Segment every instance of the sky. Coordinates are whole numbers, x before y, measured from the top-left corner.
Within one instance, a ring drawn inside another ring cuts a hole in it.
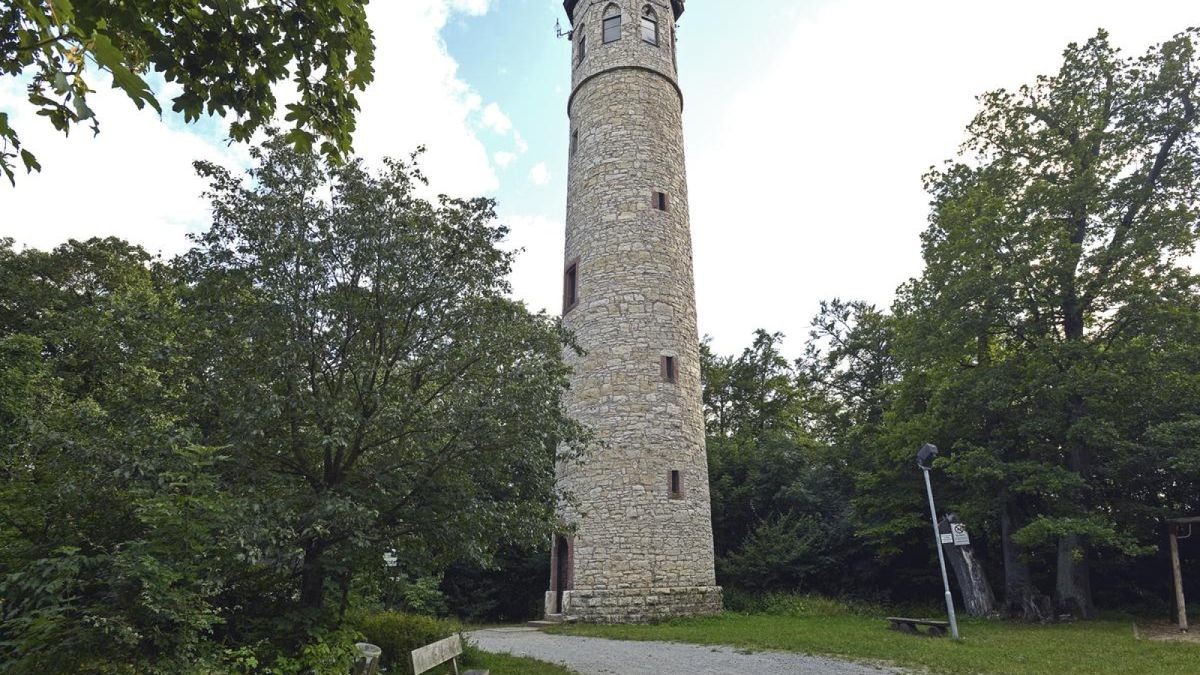
[[[1132,56],[1200,21],[1195,0],[737,0],[691,0],[679,26],[679,54],[700,330],[720,353],[739,353],[757,327],[786,334],[787,353],[798,356],[821,299],[863,299],[887,308],[899,284],[921,273],[919,237],[929,212],[921,178],[928,168],[955,156],[976,108],[975,96],[1000,87],[1013,88],[1057,69],[1063,48],[1106,28],[1115,44]],[[363,95],[354,149],[369,162],[427,147],[421,164],[436,191],[456,196],[491,196],[510,235],[505,246],[521,250],[511,280],[515,295],[534,308],[557,312],[561,294],[568,132],[569,44],[555,35],[555,23],[567,24],[560,0],[376,0],[368,6],[377,45],[376,80]],[[207,119],[190,126],[174,115],[135,109],[125,96],[98,83],[92,106],[102,119],[98,137],[79,127],[66,139],[26,105],[20,81],[0,77],[0,107],[44,166],[42,173],[19,177],[16,188],[0,183],[0,237],[13,237],[19,245],[50,248],[71,238],[118,235],[168,257],[187,249],[187,233],[205,229],[209,215],[190,162],[200,158],[236,168],[249,161],[245,147],[227,143],[224,120]],[[158,96],[170,99],[171,88],[158,81]]]

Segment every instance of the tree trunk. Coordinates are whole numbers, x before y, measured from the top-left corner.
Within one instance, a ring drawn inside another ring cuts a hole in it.
[[[310,543],[305,545],[301,575],[300,606],[304,609],[311,609],[320,610],[323,606],[326,576],[327,572],[323,561],[324,546],[318,543]]]
[[[1068,614],[1076,618],[1091,619],[1095,617],[1095,608],[1092,598],[1087,543],[1083,536],[1072,533],[1063,536],[1058,542],[1055,599],[1058,614]],[[1087,463],[1086,450],[1080,440],[1069,440],[1071,447],[1068,454],[1068,469],[1077,475],[1086,476]],[[1081,396],[1072,393],[1068,404],[1069,414],[1068,436],[1072,436],[1072,429],[1084,415],[1084,404]]]
[[[1005,576],[1005,612],[1010,617],[1018,617],[1024,620],[1044,622],[1053,619],[1053,610],[1049,598],[1038,592],[1033,583],[1031,571],[1028,562],[1022,558],[1024,550],[1012,540],[1012,535],[1016,528],[1010,505],[1006,504],[1001,511],[1002,550]]]
[[[1077,534],[1068,534],[1059,539],[1057,553],[1057,572],[1055,594],[1056,609],[1061,614],[1067,614],[1084,619],[1094,618],[1095,610],[1092,598],[1087,546],[1083,537]],[[1077,437],[1075,428],[1085,416],[1086,403],[1078,391],[1070,394],[1067,404],[1065,433],[1068,450],[1067,469],[1086,480],[1088,464],[1087,449],[1084,442]],[[1070,364],[1065,373],[1072,375],[1080,360],[1078,350],[1084,347],[1085,316],[1073,283],[1068,285],[1063,308],[1064,316],[1064,335],[1071,351],[1067,354]],[[1082,245],[1082,235],[1076,243]]]
[[[1084,538],[1076,534],[1069,534],[1061,538],[1058,544],[1056,590],[1056,604],[1058,612],[1083,619],[1095,619],[1095,608],[1093,603],[1090,582],[1090,569]]]
[[[993,592],[982,565],[974,553],[972,546],[958,546],[952,543],[942,545],[946,557],[954,571],[964,603],[966,614],[977,617],[987,617],[995,614],[995,602]],[[939,533],[951,534],[951,524],[959,522],[955,514],[949,514],[939,522]]]

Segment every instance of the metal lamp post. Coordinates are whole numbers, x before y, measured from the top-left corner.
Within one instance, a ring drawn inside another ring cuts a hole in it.
[[[917,453],[917,463],[923,473],[929,501],[929,505],[939,562],[944,588],[945,600],[952,636],[955,640],[959,639],[959,634],[954,604],[950,588],[942,545],[932,488],[930,474],[934,460],[938,454],[938,448],[931,444],[926,444]]]

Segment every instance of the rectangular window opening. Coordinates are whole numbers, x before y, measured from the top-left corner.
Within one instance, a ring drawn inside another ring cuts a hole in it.
[[[659,44],[658,33],[658,25],[656,21],[649,17],[642,17],[641,22],[642,40],[648,44],[656,46]]]
[[[663,356],[661,362],[661,373],[663,381],[667,383],[675,383],[677,375],[675,356]]]
[[[669,203],[667,193],[655,191],[652,195],[652,204],[654,209],[666,212],[669,210]]]
[[[578,149],[579,137],[579,131],[575,129],[572,134],[570,149],[571,156],[575,155]]]
[[[606,17],[603,21],[603,41],[605,44],[613,42],[620,38],[621,18],[618,14],[617,16]]]
[[[586,36],[581,35],[579,40],[578,61],[579,65],[583,63],[586,55]]]
[[[569,265],[566,270],[564,276],[564,284],[563,313],[565,314],[575,307],[578,302],[578,260]]]
[[[683,489],[681,473],[679,470],[670,470],[669,487],[671,498],[677,499],[683,497]]]

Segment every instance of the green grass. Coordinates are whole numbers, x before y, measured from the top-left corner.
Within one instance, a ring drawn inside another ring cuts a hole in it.
[[[923,668],[936,673],[1059,674],[1095,675],[1125,673],[1190,674],[1200,673],[1200,645],[1141,641],[1134,638],[1131,619],[1042,625],[968,619],[960,621],[961,641],[907,635],[887,629],[886,610],[862,607],[854,608],[816,598],[790,598],[776,602],[765,613],[749,614],[726,613],[717,617],[675,621],[645,626],[612,626],[574,625],[556,628],[552,632],[618,639],[674,641],[710,645],[727,645],[755,650],[774,649]]]
[[[467,666],[461,669],[465,672],[468,669],[483,669],[490,670],[490,675],[575,675],[574,671],[569,670],[564,667],[528,658],[517,657],[513,655],[488,653],[477,650],[472,650]]]

